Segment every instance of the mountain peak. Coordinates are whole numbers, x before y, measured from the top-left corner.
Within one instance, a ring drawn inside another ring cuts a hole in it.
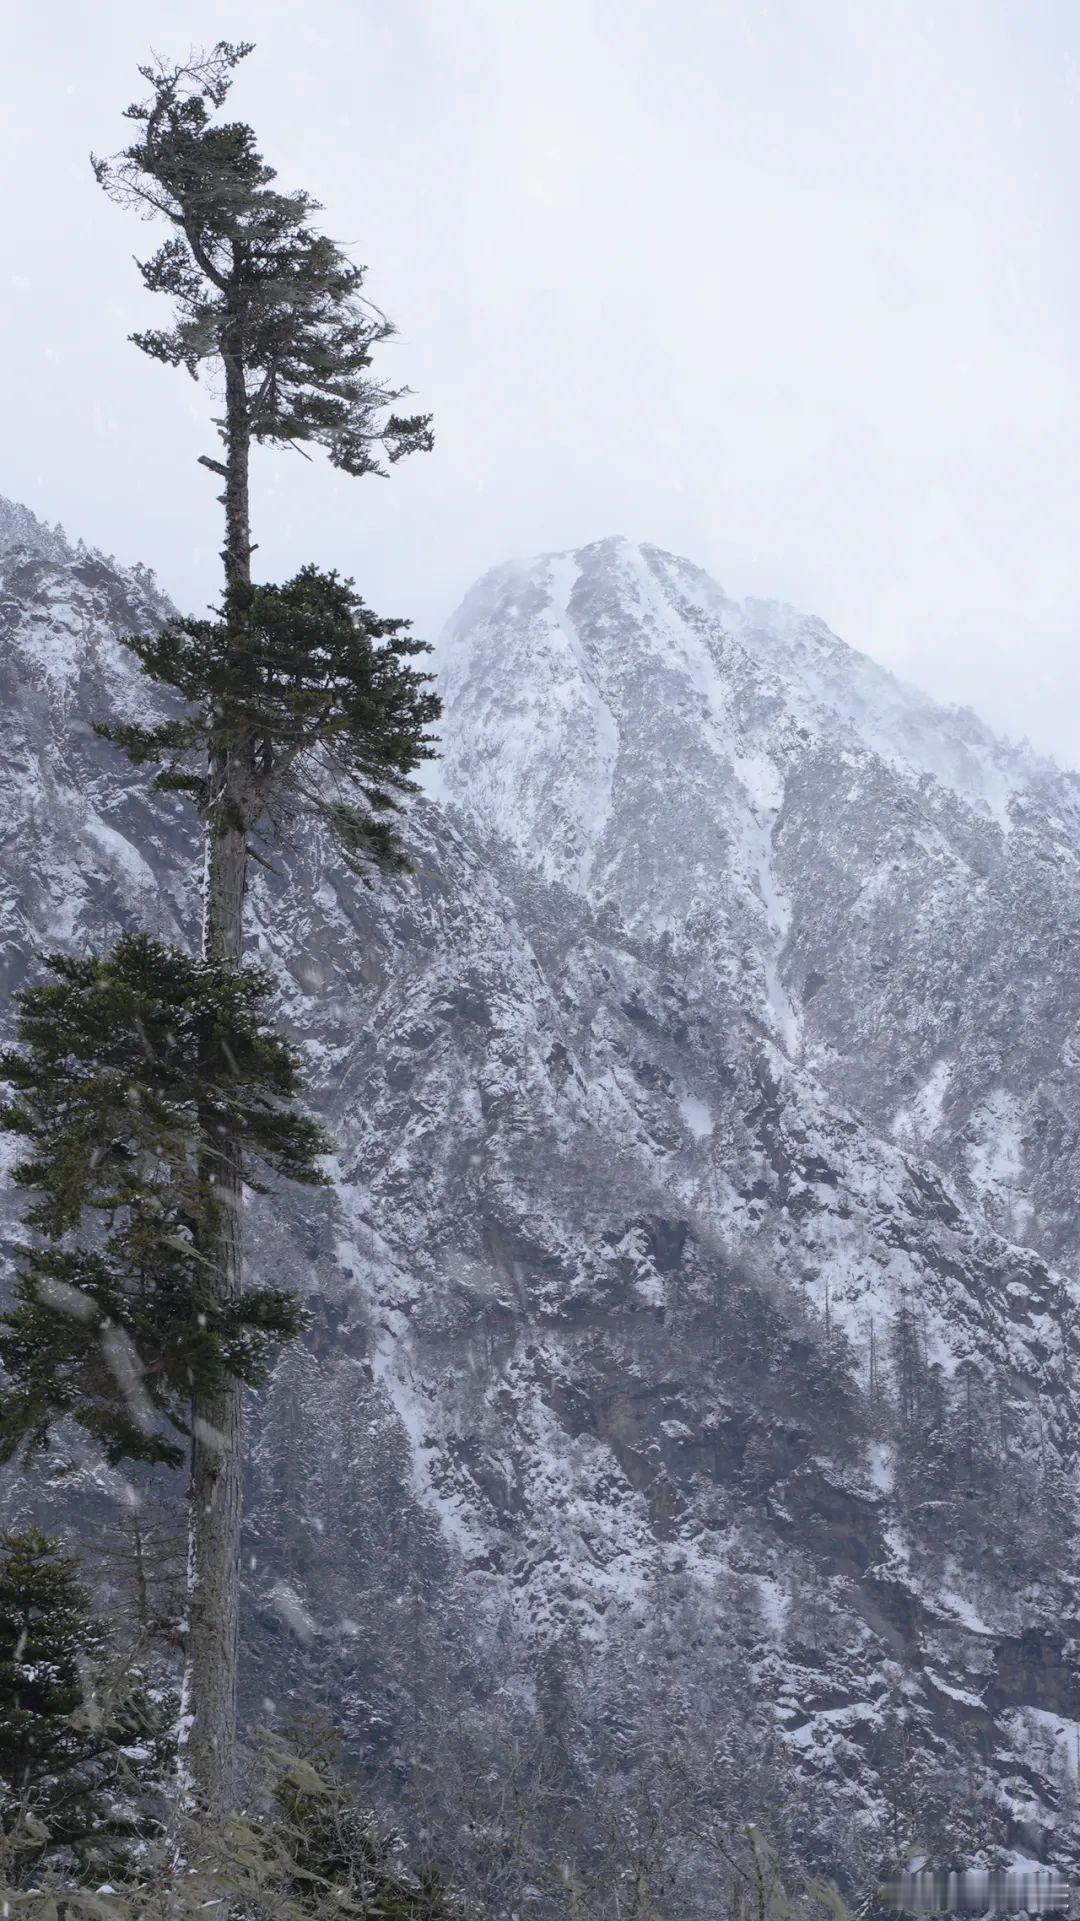
[[[1076,784],[1025,750],[998,739],[973,714],[934,702],[840,640],[822,621],[773,600],[734,601],[703,569],[652,544],[611,536],[583,547],[498,567],[478,582],[447,626],[438,649],[446,707],[441,795],[513,843],[527,859],[574,888],[591,884],[614,786],[624,794],[648,761],[650,782],[664,766],[710,765],[713,786],[730,780],[740,762],[769,760],[781,785],[809,747],[883,764],[901,784],[933,783],[1007,832],[1011,799],[1024,787],[1054,779],[1074,807]]]

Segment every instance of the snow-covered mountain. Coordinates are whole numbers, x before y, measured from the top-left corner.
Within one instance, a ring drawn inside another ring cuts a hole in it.
[[[697,1784],[776,1781],[794,1854],[850,1875],[906,1837],[937,1848],[991,1845],[1068,1860],[1080,1854],[1080,1641],[1073,1481],[1077,1454],[1080,782],[903,686],[814,621],[769,603],[736,604],[689,562],[614,539],[487,575],[450,622],[436,655],[447,705],[436,793],[413,811],[415,878],[360,891],[314,837],[256,879],[252,945],[273,967],[338,1151],[338,1192],[275,1217],[251,1205],[258,1262],[305,1285],[317,1314],[310,1342],[284,1358],[253,1424],[248,1665],[254,1708],[317,1696],[342,1716],[353,1746],[437,1797],[419,1753],[475,1784],[531,1743],[556,1742],[579,1796],[656,1793],[676,1751]],[[101,941],[130,919],[171,935],[192,926],[196,834],[181,804],[164,811],[88,723],[146,698],[116,637],[166,611],[151,577],[73,548],[16,508],[0,506],[0,640],[5,976],[16,984],[40,943]],[[565,1853],[579,1817],[566,1804],[543,1815]]]
[[[994,737],[971,713],[940,708],[840,642],[822,623],[771,603],[733,604],[700,570],[659,551],[610,540],[576,554],[498,570],[478,585],[449,626],[443,655],[449,714],[441,790],[485,836],[502,836],[525,865],[646,938],[668,937],[673,951],[685,951],[695,992],[721,994],[882,1132],[930,1151],[998,1227],[1076,1263],[1075,1140],[1065,1115],[1077,1112],[1079,780]]]

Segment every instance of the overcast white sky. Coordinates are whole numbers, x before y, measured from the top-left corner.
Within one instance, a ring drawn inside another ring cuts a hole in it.
[[[85,155],[121,145],[138,60],[226,37],[258,41],[231,96],[288,185],[305,185],[325,203],[325,226],[370,266],[369,289],[401,328],[383,364],[436,413],[437,452],[402,464],[389,481],[350,481],[294,457],[256,456],[257,566],[275,579],[309,558],[353,573],[370,604],[433,631],[475,576],[497,561],[623,532],[689,554],[736,593],[774,594],[825,616],[845,638],[942,696],[973,704],[997,725],[1080,765],[1080,118],[1080,8],[1071,0],[316,0],[3,0],[3,454],[0,489],[124,559],[145,559],[184,606],[202,605],[217,592],[218,507],[196,454],[213,448],[206,397],[184,375],[148,363],[124,338],[163,306],[141,292],[131,257],[150,236],[96,190]]]

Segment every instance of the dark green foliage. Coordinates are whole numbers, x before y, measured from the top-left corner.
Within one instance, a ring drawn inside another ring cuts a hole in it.
[[[56,1420],[69,1415],[98,1443],[111,1465],[125,1458],[180,1466],[185,1453],[172,1435],[190,1433],[189,1403],[227,1377],[255,1386],[264,1381],[272,1348],[302,1331],[306,1320],[294,1294],[284,1290],[249,1290],[228,1307],[213,1303],[203,1287],[200,1259],[195,1253],[145,1258],[134,1275],[126,1260],[85,1251],[46,1250],[27,1254],[15,1286],[16,1303],[0,1324],[0,1359],[11,1382],[0,1418],[0,1459],[9,1459],[21,1445],[44,1445]]]
[[[0,1786],[0,1841],[18,1876],[50,1856],[78,1857],[132,1837],[147,1825],[135,1810],[132,1792],[137,1772],[161,1757],[161,1710],[155,1710],[137,1676],[129,1673],[124,1689],[106,1681],[104,1632],[91,1613],[89,1595],[79,1580],[79,1563],[37,1530],[0,1535]]]
[[[385,316],[361,296],[366,269],[351,264],[338,246],[310,225],[319,205],[304,191],[285,193],[274,187],[276,174],[259,152],[252,128],[240,122],[215,123],[238,63],[252,48],[221,42],[212,50],[173,67],[155,63],[139,69],[152,94],[126,111],[138,131],[134,142],[111,160],[93,162],[98,180],[117,202],[171,223],[173,234],[141,267],[144,284],[175,302],[174,325],[132,336],[145,353],[197,375],[204,361],[222,363],[241,379],[246,434],[253,440],[286,446],[317,442],[336,466],[353,475],[382,471],[380,453],[390,462],[432,445],[429,417],[385,413],[405,393],[371,378],[372,352],[395,331]]]
[[[93,1751],[93,1743],[73,1727],[71,1718],[83,1701],[82,1665],[102,1652],[103,1634],[90,1618],[90,1594],[77,1583],[77,1558],[64,1556],[42,1534],[32,1530],[23,1534],[6,1533],[0,1539],[0,1779],[11,1793],[19,1797],[30,1784],[65,1776]]]
[[[51,981],[20,995],[20,1048],[0,1056],[0,1071],[12,1091],[0,1118],[28,1149],[13,1178],[34,1196],[25,1218],[46,1242],[24,1252],[12,1310],[0,1324],[0,1358],[12,1384],[0,1420],[0,1448],[9,1456],[24,1440],[43,1440],[57,1417],[68,1413],[101,1443],[110,1459],[181,1460],[174,1433],[187,1434],[192,1396],[227,1377],[257,1383],[273,1343],[296,1334],[304,1319],[293,1293],[278,1289],[250,1290],[233,1302],[214,1298],[200,1249],[216,1230],[218,1207],[213,1170],[220,1138],[238,1142],[248,1185],[260,1188],[267,1172],[311,1185],[325,1182],[316,1159],[328,1146],[321,1129],[293,1106],[301,1083],[295,1053],[266,1023],[269,980],[258,971],[196,961],[145,936],[125,936],[106,959],[50,956]]]
[[[53,1237],[74,1225],[87,1206],[113,1213],[159,1189],[176,1197],[179,1167],[187,1166],[190,1181],[178,1183],[186,1205],[196,1213],[213,1202],[198,1180],[188,1149],[197,1135],[235,1130],[247,1153],[289,1179],[318,1183],[324,1179],[313,1162],[327,1147],[320,1126],[293,1110],[301,1085],[297,1053],[272,1030],[265,1013],[273,984],[262,970],[204,963],[143,934],[127,934],[107,957],[52,954],[44,962],[54,980],[18,995],[20,1048],[0,1053],[0,1071],[14,1094],[0,1109],[2,1124],[29,1144],[31,1157],[15,1167],[15,1181],[39,1194],[27,1220]]]
[[[241,824],[248,830],[269,812],[279,824],[298,809],[313,812],[333,825],[353,863],[404,864],[392,818],[401,797],[413,791],[409,771],[436,751],[428,729],[441,709],[430,678],[408,663],[428,646],[407,636],[408,622],[380,619],[367,609],[350,582],[308,566],[283,586],[235,586],[226,594],[218,619],[173,619],[157,634],[128,640],[148,677],[177,693],[192,708],[188,716],[152,727],[120,726],[100,730],[123,746],[135,764],[162,761],[156,785],[189,793],[205,811],[212,804],[205,767],[226,751],[247,815]]]

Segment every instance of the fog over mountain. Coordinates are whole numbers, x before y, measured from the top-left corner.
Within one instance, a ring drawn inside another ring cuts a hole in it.
[[[462,1781],[476,1794],[510,1754],[559,1754],[564,1786],[534,1824],[560,1860],[580,1844],[584,1807],[743,1807],[771,1794],[792,1855],[853,1885],[903,1827],[936,1848],[1080,1862],[1080,1629],[1074,1486],[1080,1435],[1080,780],[896,680],[813,618],[771,601],[737,601],[687,559],[616,538],[496,569],[473,587],[439,639],[443,755],[409,820],[415,875],[359,887],[315,833],[255,877],[252,951],[270,967],[336,1149],[333,1195],[251,1208],[256,1269],[300,1286],[315,1318],[252,1407],[246,1639],[251,1721],[313,1699],[333,1711],[374,1780],[451,1846]],[[0,801],[5,979],[18,985],[41,946],[101,944],[127,924],[191,935],[197,907],[197,825],[183,801],[156,798],[91,723],[151,704],[119,637],[168,613],[153,577],[80,547],[0,502]],[[49,1501],[90,1507],[119,1497],[117,1479],[72,1444]],[[696,1840],[673,1819],[671,1881],[685,1914],[706,1913],[692,1885]],[[25,1511],[26,1487],[9,1483],[8,1513]]]

